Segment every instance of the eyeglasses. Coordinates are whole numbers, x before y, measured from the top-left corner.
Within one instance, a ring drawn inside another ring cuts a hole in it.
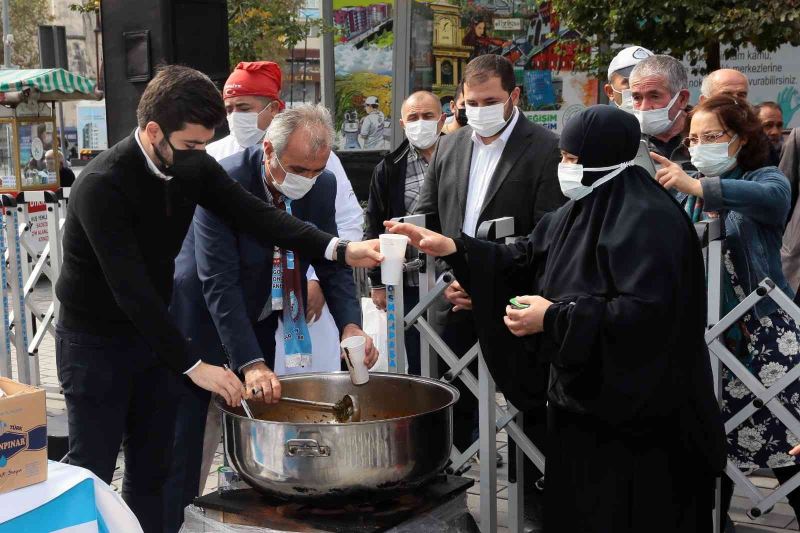
[[[714,143],[723,136],[727,134],[727,132],[723,130],[716,132],[709,132],[702,134],[698,136],[688,136],[681,141],[684,147],[688,148],[695,145],[700,144],[712,144]]]

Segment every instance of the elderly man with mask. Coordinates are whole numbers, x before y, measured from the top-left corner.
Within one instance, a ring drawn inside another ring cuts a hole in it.
[[[630,46],[623,49],[614,57],[609,65],[608,72],[608,83],[605,84],[604,91],[608,98],[609,102],[626,111],[633,113],[633,104],[629,82],[629,77],[634,67],[643,60],[654,55],[651,51],[639,46]]]
[[[702,81],[701,88],[700,102],[713,96],[724,94],[747,100],[749,92],[749,80],[745,75],[734,69],[729,69],[719,69],[708,74]]]
[[[228,358],[233,369],[244,374],[248,397],[255,401],[276,402],[280,396],[280,383],[270,368],[313,368],[314,356],[305,316],[305,274],[309,259],[290,250],[274,247],[254,240],[206,209],[197,210],[176,262],[175,287],[171,310],[184,336],[203,349],[209,359],[221,364]],[[336,180],[325,168],[333,138],[333,129],[329,112],[322,106],[302,105],[283,112],[272,120],[264,142],[223,160],[221,164],[228,174],[249,192],[313,226],[331,232],[336,230],[334,201]],[[204,485],[221,433],[208,430],[204,454],[204,429],[207,416],[219,419],[219,411],[209,410],[209,394],[187,383],[179,407],[174,443],[175,456],[166,493],[165,502],[170,531],[178,530],[183,508],[190,503]],[[366,364],[370,368],[378,357],[370,338],[361,330],[361,317],[351,268],[330,262],[314,261],[337,327],[336,347],[340,337],[365,336],[367,345]],[[280,350],[276,349],[276,330],[280,341]]]
[[[639,121],[643,137],[647,141],[651,152],[680,165],[683,170],[692,176],[697,172],[691,162],[691,158],[687,148],[682,143],[687,134],[689,102],[688,78],[686,68],[676,59],[667,55],[654,55],[639,62],[633,69],[629,78],[633,103],[633,112]]]
[[[407,138],[395,151],[385,156],[375,168],[371,182],[367,216],[367,235],[374,239],[384,232],[383,221],[413,213],[417,207],[429,162],[433,156],[445,119],[439,100],[434,94],[427,91],[418,91],[409,96],[402,105],[400,122]],[[406,349],[409,373],[420,375],[420,353],[419,334],[414,327],[406,332]],[[386,290],[381,282],[380,269],[373,269],[370,274],[372,300],[379,309],[386,309]],[[417,278],[412,274],[407,274],[404,285],[404,311],[409,312],[418,302]]]
[[[230,135],[209,145],[207,152],[219,161],[262,142],[268,127],[275,117],[285,106],[280,97],[282,74],[278,64],[268,61],[239,63],[224,85],[223,93]],[[314,354],[314,366],[310,371],[333,371],[339,369],[338,331],[313,267],[309,267],[307,292],[309,301],[306,310],[309,332],[312,339]],[[339,158],[331,150],[325,167],[336,176],[335,206],[338,236],[353,241],[361,240],[363,233],[363,212]],[[278,356],[278,367],[273,369],[279,374],[293,373],[293,369],[286,369],[283,365],[283,358]],[[276,333],[279,356],[281,351],[280,334]]]

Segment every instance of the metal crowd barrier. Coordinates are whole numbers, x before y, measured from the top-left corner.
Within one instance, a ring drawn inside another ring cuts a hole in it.
[[[720,339],[726,331],[765,298],[770,298],[800,325],[800,308],[768,278],[764,279],[757,288],[722,318],[722,291],[724,227],[721,219],[714,219],[694,224],[703,247],[706,261],[708,288],[708,325],[705,339],[710,352],[716,397],[721,400],[722,390],[722,373],[723,367],[742,382],[755,398],[725,423],[725,433],[730,434],[759,410],[766,408],[794,434],[800,437],[800,420],[780,401],[779,394],[800,378],[800,364],[790,370],[780,379],[766,388],[727,347]],[[732,461],[728,460],[725,470],[727,476],[744,491],[752,507],[747,512],[748,516],[756,518],[771,511],[775,504],[800,485],[800,473],[774,490],[765,491],[755,486],[748,478]],[[715,498],[714,531],[720,531],[721,515],[721,488],[718,481]]]
[[[516,465],[514,470],[509,469],[508,501],[509,531],[519,533],[523,531],[524,483],[524,459],[529,459],[543,474],[545,470],[544,455],[522,431],[522,413],[509,403],[505,408],[497,403],[495,383],[486,365],[478,342],[461,357],[453,352],[431,326],[431,306],[455,279],[447,272],[435,277],[435,259],[422,254],[419,259],[406,264],[406,270],[419,272],[419,302],[408,314],[404,315],[402,286],[387,285],[387,326],[389,371],[405,373],[406,365],[404,345],[404,331],[414,326],[420,333],[422,375],[436,378],[439,357],[449,368],[440,380],[450,383],[459,378],[479,402],[479,439],[464,451],[453,450],[448,471],[459,472],[478,451],[484,460],[480,461],[480,528],[483,533],[494,533],[497,529],[497,494],[496,433],[505,429],[509,439],[509,465]],[[481,223],[476,234],[477,238],[500,242],[514,234],[514,218],[506,217]],[[427,215],[414,215],[393,219],[426,227]],[[478,378],[467,367],[477,359],[478,363]]]
[[[46,333],[54,335],[60,305],[55,294],[55,285],[62,266],[62,234],[70,188],[63,188],[56,191],[27,191],[15,195],[0,195],[4,231],[0,231],[0,249],[4,255],[0,267],[0,282],[3,288],[3,300],[0,315],[2,319],[4,338],[0,345],[0,376],[12,376],[11,345],[16,349],[17,380],[41,387],[38,351]],[[24,236],[32,230],[30,208],[32,202],[44,203],[48,232],[48,241],[41,253],[34,250]],[[33,300],[33,292],[42,275],[49,279],[52,289],[52,300],[47,309],[43,309]],[[60,387],[44,386],[47,391],[60,393]]]

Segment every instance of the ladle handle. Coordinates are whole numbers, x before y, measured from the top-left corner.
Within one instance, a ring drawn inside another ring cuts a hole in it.
[[[313,401],[293,398],[282,396],[279,401],[285,401],[291,403],[318,408],[322,408],[328,410],[335,410],[335,404],[330,403]]]

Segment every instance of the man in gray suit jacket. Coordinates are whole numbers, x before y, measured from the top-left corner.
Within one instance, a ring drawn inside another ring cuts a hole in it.
[[[473,237],[481,222],[502,217],[514,217],[516,235],[528,235],[544,214],[560,207],[567,200],[561,193],[556,171],[560,160],[557,135],[527,120],[516,107],[520,97],[511,63],[501,56],[485,55],[473,59],[465,69],[464,88],[468,126],[442,138],[429,166],[417,213],[433,213],[435,230],[452,237],[465,233]],[[548,367],[529,356],[522,376],[518,364],[513,367],[506,361],[486,361],[499,387],[526,415],[526,430],[537,445],[542,446],[544,441],[545,403]],[[477,340],[476,326],[472,316],[470,298],[456,281],[446,292],[436,312],[436,324],[451,349],[462,356]],[[464,389],[455,410],[455,445],[462,451],[475,440],[477,400]],[[527,476],[527,482],[534,482],[537,477]]]

